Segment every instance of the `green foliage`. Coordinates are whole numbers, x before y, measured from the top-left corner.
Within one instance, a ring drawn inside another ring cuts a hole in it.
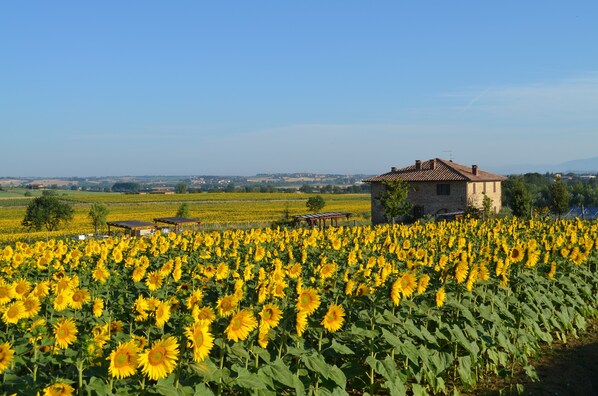
[[[189,217],[189,207],[188,203],[182,203],[179,207],[176,213],[176,216],[179,217]]]
[[[532,204],[532,198],[530,193],[522,177],[518,177],[513,180],[510,197],[509,205],[512,211],[513,215],[526,218],[530,216]]]
[[[139,192],[141,188],[140,184],[135,182],[116,182],[112,187],[112,191],[115,192],[123,192],[132,193]]]
[[[28,206],[25,217],[22,222],[22,225],[32,230],[39,231],[44,227],[45,227],[47,231],[53,231],[57,229],[62,222],[68,222],[73,219],[74,210],[71,205],[53,196],[43,196],[35,198]]]
[[[183,194],[187,193],[188,187],[189,186],[185,183],[181,183],[183,182],[179,183],[175,186],[175,192],[178,194]]]
[[[550,205],[549,205],[551,212],[559,216],[566,212],[569,207],[570,195],[567,188],[562,181],[560,177],[556,177],[554,182],[550,185]]]
[[[379,198],[378,198],[384,209],[386,220],[394,223],[396,218],[401,218],[410,212],[413,206],[407,200],[409,187],[407,182],[400,180],[386,181],[384,183],[385,189],[381,193]]]
[[[94,228],[96,235],[99,228],[106,225],[107,216],[109,212],[109,210],[107,206],[101,203],[94,203],[91,207],[88,215]]]
[[[483,201],[482,203],[483,211],[485,219],[488,219],[492,214],[492,203],[493,205],[492,199],[483,192]]]
[[[324,208],[325,204],[326,204],[324,199],[319,195],[316,196],[308,198],[308,199],[306,203],[307,208],[312,212],[316,213],[317,212]]]

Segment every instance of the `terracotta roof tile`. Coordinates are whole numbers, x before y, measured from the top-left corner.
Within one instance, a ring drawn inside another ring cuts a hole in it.
[[[393,168],[391,172],[365,179],[364,182],[379,182],[396,180],[400,179],[409,182],[422,181],[497,181],[506,180],[506,177],[477,169],[477,175],[474,175],[474,168],[438,158],[426,161],[419,161],[419,165],[415,164],[403,168],[397,169]]]

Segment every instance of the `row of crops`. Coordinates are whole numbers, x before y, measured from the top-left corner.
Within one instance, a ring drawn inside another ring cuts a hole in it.
[[[325,229],[260,229],[157,235],[147,238],[74,242],[56,241],[8,244],[0,250],[0,357],[1,391],[7,394],[160,394],[164,395],[283,394],[345,395],[354,393],[404,395],[448,394],[471,387],[488,374],[508,375],[516,367],[522,367],[533,379],[535,371],[529,360],[544,344],[576,335],[598,311],[598,224],[579,221],[535,222],[505,219],[501,220],[367,227],[342,227]]]
[[[190,216],[200,218],[205,229],[211,229],[264,227],[282,218],[286,212],[292,215],[307,213],[305,202],[310,195],[274,193],[215,193],[164,195],[138,195],[90,193],[86,195],[67,195],[63,197],[73,203],[75,212],[73,220],[59,230],[48,233],[44,232],[30,232],[21,225],[26,212],[27,200],[21,198],[22,206],[3,207],[0,211],[0,243],[31,239],[93,233],[94,229],[88,215],[91,203],[103,203],[109,207],[108,221],[116,221],[132,219],[151,222],[154,218],[174,216],[182,202],[188,203]],[[324,211],[339,211],[352,213],[351,222],[364,223],[370,211],[370,196],[363,194],[323,194],[326,204]],[[1,205],[5,200],[0,200]]]

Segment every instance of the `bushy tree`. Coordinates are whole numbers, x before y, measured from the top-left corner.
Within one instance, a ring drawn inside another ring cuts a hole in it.
[[[179,207],[176,213],[176,216],[179,217],[189,217],[189,207],[188,203],[182,203]]]
[[[554,181],[550,187],[550,210],[559,217],[569,209],[570,194],[566,186],[562,181],[560,177],[556,177]]]
[[[324,208],[325,204],[325,200],[319,195],[316,196],[308,198],[307,202],[306,203],[307,208],[312,212],[316,213],[317,212]]]
[[[175,192],[178,194],[183,194],[187,193],[188,187],[189,186],[185,183],[181,182],[182,183],[178,183],[175,187]]]
[[[22,222],[22,225],[32,230],[39,231],[44,227],[45,227],[47,231],[53,231],[57,229],[62,222],[68,222],[73,219],[74,210],[70,204],[61,200],[54,196],[42,196],[36,198],[28,205],[25,216]]]
[[[532,198],[530,193],[522,177],[517,177],[513,179],[511,189],[509,207],[510,207],[514,215],[518,217],[522,217],[526,218],[530,216],[532,205]]]
[[[386,219],[394,224],[396,218],[400,218],[409,213],[412,209],[412,204],[407,201],[409,185],[404,180],[398,179],[399,180],[387,181],[384,182],[385,189],[380,193],[379,200],[384,209],[385,217]]]
[[[91,207],[88,215],[94,228],[96,235],[99,228],[106,225],[107,216],[109,212],[109,210],[107,206],[103,204],[99,203],[94,203]]]

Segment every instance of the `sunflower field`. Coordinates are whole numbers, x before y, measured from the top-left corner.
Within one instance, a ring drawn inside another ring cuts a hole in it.
[[[598,223],[578,221],[527,221],[505,219],[370,227],[365,226],[318,229],[254,229],[157,235],[147,238],[110,238],[105,240],[18,242],[0,247],[0,395],[220,395],[253,394],[261,395],[452,394],[471,387],[488,374],[507,376],[518,366],[534,379],[536,373],[529,360],[545,344],[577,335],[598,312]]]

